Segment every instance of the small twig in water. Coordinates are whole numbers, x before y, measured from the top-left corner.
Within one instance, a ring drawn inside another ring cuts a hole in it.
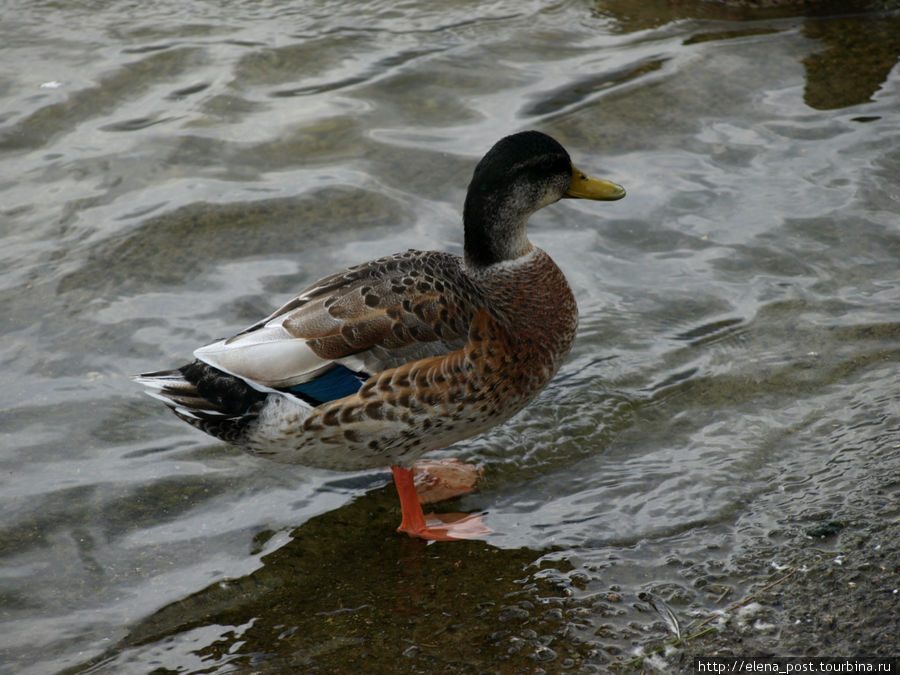
[[[696,631],[719,617],[717,613],[708,616],[691,629],[691,634],[684,638],[677,637],[674,641],[667,643],[647,654],[635,658],[623,664],[624,666],[633,667],[642,663],[645,658],[662,652],[666,646],[677,646],[686,642],[700,637],[715,629],[710,627],[698,632]],[[731,605],[724,610],[726,612],[732,612],[741,607],[747,604],[763,593],[783,582],[795,574],[799,570],[798,566],[785,575],[752,593],[740,601]],[[719,597],[721,599],[725,594]]]

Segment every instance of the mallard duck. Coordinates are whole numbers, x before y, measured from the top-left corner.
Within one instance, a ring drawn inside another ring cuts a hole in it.
[[[420,455],[482,432],[510,418],[530,402],[556,374],[574,342],[578,310],[566,278],[548,254],[528,241],[525,224],[532,213],[565,197],[598,200],[621,200],[626,191],[615,183],[587,176],[573,165],[566,150],[550,136],[528,130],[499,140],[476,166],[464,203],[464,257],[436,251],[411,250],[357,265],[315,282],[266,318],[227,339],[219,339],[194,351],[194,360],[178,369],[144,374],[136,378],[179,417],[208,434],[273,460],[339,470],[358,470],[390,465],[401,504],[402,518],[398,531],[426,539],[459,539],[489,531],[468,519],[450,523],[426,517],[416,495],[411,466]]]

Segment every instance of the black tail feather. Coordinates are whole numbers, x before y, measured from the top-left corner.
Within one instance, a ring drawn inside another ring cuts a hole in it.
[[[193,363],[185,365],[178,369],[186,381],[193,385],[198,395],[213,406],[214,410],[229,416],[236,416],[246,414],[253,406],[266,398],[266,393],[258,391],[236,376],[230,375],[196,359]]]
[[[267,396],[265,392],[258,391],[239,378],[228,374],[200,361],[196,360],[178,369],[144,374],[135,378],[150,389],[150,394],[166,403],[178,417],[206,433],[225,441],[239,444],[248,425],[256,419]]]

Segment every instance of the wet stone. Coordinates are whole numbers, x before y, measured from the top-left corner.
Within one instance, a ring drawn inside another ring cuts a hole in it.
[[[500,609],[498,617],[499,621],[504,622],[516,620],[519,621],[524,621],[528,619],[530,615],[529,615],[528,611],[521,607],[517,606],[506,606]]]
[[[540,646],[535,649],[533,656],[534,659],[539,662],[547,662],[554,661],[557,657],[556,652],[551,648],[544,646]]]

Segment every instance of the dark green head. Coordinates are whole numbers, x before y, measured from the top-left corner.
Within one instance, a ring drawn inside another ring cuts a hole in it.
[[[468,189],[464,211],[466,261],[469,266],[482,267],[525,255],[532,248],[526,234],[526,220],[535,211],[564,197],[574,197],[603,200],[624,198],[625,190],[614,183],[589,177],[574,167],[566,150],[554,139],[538,131],[526,131],[503,138],[493,146],[476,167]]]

